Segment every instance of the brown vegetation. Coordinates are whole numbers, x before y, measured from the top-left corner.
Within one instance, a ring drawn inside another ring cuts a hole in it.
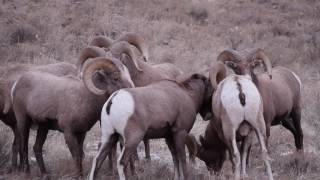
[[[299,75],[302,81],[303,88],[302,95],[302,128],[304,132],[304,143],[305,155],[304,160],[295,156],[294,140],[289,132],[281,127],[272,127],[269,147],[275,179],[307,179],[318,178],[320,167],[320,139],[320,59],[320,2],[316,0],[254,0],[164,0],[160,1],[154,0],[72,0],[68,1],[58,0],[45,1],[33,0],[2,0],[0,4],[0,55],[1,76],[8,66],[24,63],[31,64],[46,64],[61,61],[75,63],[79,53],[95,35],[106,35],[114,40],[125,32],[135,32],[140,33],[149,41],[150,61],[155,63],[166,62],[173,62],[185,72],[204,71],[216,58],[221,51],[227,48],[234,48],[238,50],[255,47],[264,49],[274,65],[281,65],[291,69]],[[44,147],[44,155],[46,163],[54,179],[68,179],[74,168],[69,166],[72,161],[61,134],[51,131],[48,136],[48,140]],[[173,168],[169,151],[163,141],[151,141],[151,162],[141,160],[137,165],[137,172],[139,179],[153,179],[157,176],[161,179],[167,179],[173,176]],[[0,128],[1,135],[0,174],[7,179],[20,179],[24,176],[20,174],[6,174],[5,168],[9,163],[2,165],[3,159],[9,158],[8,153],[12,140],[12,134],[8,127],[1,123]],[[100,130],[97,124],[89,133],[85,141],[85,150],[84,169],[85,173],[89,171],[93,156],[97,150],[96,146],[100,136]],[[259,158],[259,149],[256,143],[252,149],[251,167],[248,173],[251,179],[262,179],[266,178],[264,170]],[[199,161],[197,167],[191,169],[194,179],[208,179],[207,172],[204,164]],[[203,133],[207,124],[198,118],[192,131],[197,134]],[[39,178],[39,174],[33,153],[30,153],[32,178]],[[222,179],[229,179],[232,173],[230,163],[224,163]],[[107,165],[103,165],[99,177],[113,178],[108,170]],[[33,145],[35,137],[32,130],[29,148]],[[140,153],[144,148],[138,148]]]

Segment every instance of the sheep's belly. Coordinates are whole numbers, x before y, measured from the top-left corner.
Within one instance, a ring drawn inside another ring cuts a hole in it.
[[[163,137],[167,136],[170,131],[171,130],[167,127],[163,127],[163,128],[152,129],[148,129],[146,133],[145,138],[150,139],[165,138]]]

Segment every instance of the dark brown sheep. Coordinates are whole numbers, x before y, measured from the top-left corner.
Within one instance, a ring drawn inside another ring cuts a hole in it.
[[[45,65],[36,66],[24,65],[16,65],[12,67],[9,67],[5,74],[1,77],[0,90],[1,91],[0,96],[0,106],[1,110],[0,115],[0,119],[7,125],[11,128],[14,134],[15,134],[16,122],[13,110],[12,111],[11,94],[11,90],[13,85],[24,73],[32,71],[44,72],[52,74],[58,76],[72,75],[76,76],[76,67],[70,63],[60,62],[62,63],[57,63]],[[16,134],[12,145],[12,165],[11,170],[15,170],[17,168],[18,150],[18,143],[16,139]]]
[[[74,160],[79,174],[82,175],[83,143],[86,133],[95,123],[99,118],[99,113],[103,104],[112,92],[121,88],[134,86],[127,69],[119,60],[113,57],[96,57],[85,62],[82,73],[83,81],[75,77],[70,76],[60,77],[45,73],[31,72],[24,74],[14,86],[12,95],[13,101],[13,107],[17,121],[17,126],[21,141],[21,147],[23,166],[25,172],[29,172],[28,155],[28,136],[31,123],[39,126],[34,150],[38,164],[42,173],[46,173],[42,155],[42,148],[46,138],[49,129],[63,131],[66,142]],[[122,58],[132,58],[128,52],[124,50]],[[91,88],[94,83],[97,87]],[[91,91],[86,88],[89,87]]]

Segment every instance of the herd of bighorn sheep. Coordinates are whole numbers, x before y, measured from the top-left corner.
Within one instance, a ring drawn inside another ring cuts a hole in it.
[[[26,173],[30,172],[28,156],[29,129],[36,129],[36,139],[33,149],[41,174],[47,173],[42,153],[43,146],[49,130],[57,130],[62,132],[75,164],[77,176],[84,176],[82,163],[84,156],[83,146],[86,134],[100,119],[101,139],[88,178],[94,180],[105,158],[109,155],[109,164],[113,172],[113,164],[116,163],[120,180],[129,176],[126,166],[130,165],[131,174],[135,173],[134,162],[137,158],[137,147],[142,140],[144,142],[146,158],[150,159],[149,139],[164,138],[172,157],[174,166],[174,179],[188,179],[185,145],[188,149],[191,165],[197,158],[204,161],[210,173],[220,174],[228,153],[233,166],[234,180],[247,176],[246,170],[254,137],[256,136],[260,145],[262,158],[266,166],[266,171],[269,179],[273,179],[268,150],[268,142],[271,126],[281,124],[293,134],[297,151],[303,152],[303,133],[301,127],[301,81],[293,71],[283,67],[273,67],[268,57],[262,49],[248,49],[241,51],[227,49],[221,52],[209,68],[209,77],[198,73],[187,75],[172,63],[151,64],[148,47],[144,39],[135,33],[127,33],[113,41],[105,36],[96,36],[80,53],[76,65],[62,62],[53,64],[37,66],[21,65],[8,68],[0,80],[0,119],[13,130],[14,138],[12,148],[11,171],[20,170]],[[193,126],[198,112],[205,121],[210,120],[202,136],[196,137],[189,133]],[[118,141],[121,147],[120,156],[115,160]],[[264,71],[257,72],[256,67],[263,67]]]

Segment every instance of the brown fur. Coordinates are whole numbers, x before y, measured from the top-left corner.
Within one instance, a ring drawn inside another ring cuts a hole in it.
[[[59,76],[72,75],[76,75],[76,68],[72,64],[61,62],[62,63],[57,63],[45,65],[36,66],[24,65],[19,65],[11,67],[7,70],[3,77],[2,76],[0,91],[1,89],[0,108],[1,106],[0,118],[3,122],[11,128],[15,135],[14,140],[12,146],[12,170],[16,170],[17,166],[18,143],[16,139],[16,135],[15,131],[16,127],[16,120],[12,109],[11,98],[11,90],[14,83],[22,76],[26,73],[32,71],[45,72]]]
[[[83,152],[82,148],[84,139],[87,131],[92,127],[99,118],[100,109],[105,101],[112,92],[107,91],[104,95],[99,96],[93,93],[86,88],[82,80],[72,76],[59,77],[47,73],[35,72],[29,72],[22,76],[14,89],[13,98],[13,107],[17,121],[17,127],[21,141],[22,165],[24,171],[29,172],[28,155],[28,141],[29,131],[31,124],[35,124],[39,126],[36,141],[34,147],[36,158],[42,174],[46,172],[42,156],[42,148],[49,130],[58,130],[64,133],[65,139],[77,167],[78,173],[82,174],[82,166]],[[113,77],[109,75],[103,81],[106,87],[114,86],[115,90],[125,87],[130,87],[127,79],[122,78],[114,82]],[[124,67],[118,67],[119,70]]]
[[[255,82],[261,95],[263,99],[264,107],[264,117],[266,122],[267,130],[267,137],[271,136],[270,135],[270,126],[281,124],[286,128],[294,135],[295,143],[297,150],[303,150],[303,134],[301,126],[301,96],[300,87],[299,83],[290,70],[280,67],[273,68],[271,81],[266,74],[262,74],[257,76],[257,81]]]
[[[144,139],[165,138],[172,155],[177,176],[187,178],[186,159],[184,150],[185,138],[192,127],[197,114],[202,107],[205,93],[208,89],[208,79],[201,75],[196,74],[184,81],[179,83],[169,80],[165,80],[142,87],[126,89],[133,97],[135,105],[134,113],[128,121],[124,131],[124,135],[125,143],[123,156],[121,157],[120,164],[126,167],[129,161],[129,157],[136,149],[139,142]],[[96,174],[104,159],[100,153],[97,159],[97,165],[94,174]],[[109,143],[105,146],[102,145],[104,154],[109,150],[109,146],[113,144]]]
[[[286,128],[294,135],[295,143],[297,150],[303,150],[303,134],[301,126],[301,95],[299,83],[290,70],[280,67],[273,68],[271,74],[271,65],[270,61],[263,51],[262,49],[246,49],[241,51],[227,50],[219,55],[221,61],[227,62],[228,66],[233,69],[236,74],[242,75],[246,74],[250,75],[258,88],[264,103],[264,118],[266,122],[267,134],[268,138],[270,135],[270,126],[281,124]],[[267,73],[256,75],[253,69],[261,63],[263,63],[267,72]]]

